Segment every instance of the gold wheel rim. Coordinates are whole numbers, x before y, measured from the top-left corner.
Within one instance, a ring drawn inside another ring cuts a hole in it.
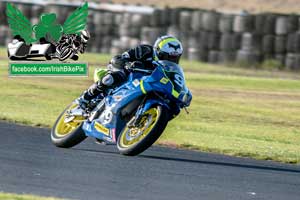
[[[77,104],[74,104],[69,107],[60,118],[55,128],[55,134],[59,137],[64,137],[69,134],[70,134],[77,128],[82,124],[85,119],[83,116],[75,116],[71,121],[66,123],[65,120],[67,117],[67,111],[68,111],[78,106]]]
[[[142,119],[140,123],[141,126],[138,128],[139,127],[128,128],[128,126],[127,125],[121,135],[120,141],[120,145],[125,148],[127,148],[133,145],[134,145],[143,139],[149,134],[156,124],[160,115],[160,110],[157,108],[151,108],[143,114]]]

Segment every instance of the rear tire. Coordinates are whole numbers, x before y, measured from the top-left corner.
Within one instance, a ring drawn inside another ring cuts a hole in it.
[[[76,124],[74,128],[70,132],[66,133],[61,133],[61,131],[62,127],[59,126],[65,126],[69,123],[65,123],[63,122],[65,117],[66,112],[71,108],[73,108],[73,106],[78,105],[73,103],[64,110],[57,119],[51,131],[51,140],[54,145],[58,147],[65,148],[69,148],[74,146],[78,144],[83,141],[86,137],[86,136],[83,130],[82,129],[83,121],[80,123]],[[75,123],[71,121],[70,123]]]
[[[141,136],[136,136],[142,138],[139,138],[131,144],[131,140],[136,140],[130,138],[135,136],[131,136],[132,129],[137,129],[136,127],[134,128],[130,128],[126,125],[119,135],[117,143],[117,146],[121,154],[129,156],[134,156],[139,154],[144,151],[152,145],[160,136],[164,130],[167,125],[168,121],[168,111],[166,108],[159,105],[156,105],[145,112],[145,114],[149,111],[154,109],[155,111],[156,109],[156,117],[155,121],[151,121],[149,122],[149,117],[145,123],[152,123],[142,131]],[[150,129],[148,131],[148,129],[150,125]],[[144,136],[142,135],[147,134]],[[152,118],[150,120],[152,120],[153,116]]]

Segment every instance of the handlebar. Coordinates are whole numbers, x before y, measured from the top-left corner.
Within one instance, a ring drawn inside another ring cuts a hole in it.
[[[147,73],[151,74],[153,71],[154,70],[148,70],[137,68],[131,68],[131,71],[135,71]]]

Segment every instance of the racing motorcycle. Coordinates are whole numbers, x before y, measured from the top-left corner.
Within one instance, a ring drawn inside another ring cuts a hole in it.
[[[89,112],[80,108],[78,100],[73,101],[60,115],[56,121],[51,131],[51,139],[54,145],[58,147],[67,148],[73,147],[81,142],[87,137],[92,137],[109,144],[116,144],[119,151],[122,155],[134,156],[144,151],[152,145],[161,135],[170,120],[177,116],[180,112],[180,110],[189,106],[192,96],[185,83],[185,77],[182,69],[178,64],[168,61],[156,61],[152,63],[157,67],[153,70],[147,70],[137,67],[131,68],[127,82],[115,89],[111,89],[105,97],[101,95],[90,103],[95,107]],[[96,77],[103,76],[104,70],[97,71]]]
[[[78,60],[78,53],[84,53],[85,49],[86,49],[87,43],[89,36],[88,37],[83,39],[82,36],[78,36],[75,34],[71,34],[67,35],[63,35],[62,39],[59,42],[56,47],[56,54],[52,56],[57,58],[61,61],[63,61],[69,58],[70,58],[73,60]]]

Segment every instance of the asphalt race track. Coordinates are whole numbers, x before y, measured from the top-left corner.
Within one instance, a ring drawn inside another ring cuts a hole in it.
[[[114,200],[118,199],[145,200],[150,199],[158,200],[162,199],[169,200],[199,199],[204,200],[245,200],[249,199],[284,200],[300,200],[300,166],[287,165],[270,162],[256,161],[249,159],[235,158],[219,155],[157,147],[150,148],[140,156],[134,157],[126,157],[118,154],[116,146],[95,144],[94,139],[88,139],[81,144],[71,149],[63,149],[57,148],[50,143],[50,129],[35,128],[0,122],[0,191],[18,193],[28,193],[45,196],[52,196],[71,199],[81,199],[85,200],[96,199]]]

